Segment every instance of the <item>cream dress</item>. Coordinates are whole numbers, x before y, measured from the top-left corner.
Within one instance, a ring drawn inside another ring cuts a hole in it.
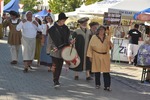
[[[103,39],[103,43],[98,37],[99,36],[93,35],[90,41],[87,53],[87,56],[91,58],[92,64],[92,72],[110,72],[110,56],[109,52],[110,46],[110,42],[109,44],[110,40],[108,36],[105,37],[104,41]],[[103,53],[105,54],[102,54]]]

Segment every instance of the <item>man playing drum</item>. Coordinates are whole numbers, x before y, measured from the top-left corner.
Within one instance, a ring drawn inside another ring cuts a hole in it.
[[[58,21],[54,23],[54,24],[48,31],[50,37],[49,37],[50,53],[51,57],[52,55],[52,65],[53,77],[54,87],[56,88],[60,86],[59,79],[61,72],[63,64],[63,60],[64,61],[61,55],[62,50],[65,46],[69,46],[69,40],[70,32],[69,28],[65,25],[65,21],[66,21],[68,17],[65,17],[67,16],[63,13],[60,13],[58,16]]]

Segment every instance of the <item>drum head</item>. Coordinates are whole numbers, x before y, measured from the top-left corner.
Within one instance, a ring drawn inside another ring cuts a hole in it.
[[[77,53],[78,52],[74,49],[76,48],[73,48],[69,46],[68,46],[63,49],[61,54],[63,59],[67,61],[71,61],[76,57]],[[72,52],[71,53],[71,48],[72,48]]]
[[[76,68],[80,63],[80,57],[78,57],[74,60],[76,60],[76,63],[70,62],[70,63],[69,67],[72,68]]]

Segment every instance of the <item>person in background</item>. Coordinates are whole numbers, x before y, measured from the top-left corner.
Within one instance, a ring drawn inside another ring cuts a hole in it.
[[[0,39],[4,38],[3,37],[2,26],[2,18],[0,14]]]
[[[5,22],[5,27],[9,26],[10,31],[8,37],[8,44],[10,45],[10,49],[12,60],[10,63],[13,64],[17,64],[18,63],[18,59],[19,51],[21,43],[21,39],[22,35],[21,36],[21,31],[17,31],[16,28],[16,27],[20,22],[21,20],[19,18],[19,14],[18,13],[14,11],[10,11],[9,13],[10,15],[10,19],[7,19]]]
[[[150,84],[150,69],[149,67],[147,71],[146,82],[149,82]],[[148,33],[146,40],[145,38],[144,44],[149,44],[150,46],[150,31],[149,34]]]
[[[139,48],[138,43],[138,41],[142,41],[141,32],[138,31],[139,26],[140,25],[136,24],[134,25],[134,29],[131,29],[128,34],[127,37],[129,40],[128,48],[127,49],[127,53],[129,64],[132,64],[133,61],[132,60],[137,53]]]
[[[9,19],[6,13],[4,13],[2,17],[3,30],[3,36],[5,37],[9,36],[7,34],[7,28],[6,23],[7,25],[7,20]]]
[[[16,28],[18,32],[19,31],[22,30],[22,37],[21,41],[22,45],[22,50],[24,65],[24,70],[23,70],[25,73],[28,72],[28,67],[29,69],[31,65],[34,58],[35,53],[36,39],[37,31],[41,31],[41,27],[40,26],[37,22],[38,21],[33,20],[32,16],[32,12],[31,11],[27,11],[26,14],[26,19],[25,19],[18,24]]]
[[[47,16],[45,16],[43,24],[42,40],[42,42],[41,40],[42,44],[40,59],[40,65],[43,65],[48,66],[48,72],[52,71],[51,70],[52,64],[52,59],[50,55],[49,54],[51,53],[47,52],[47,49],[49,49],[49,43],[48,45],[49,38],[48,29],[49,29],[53,26],[54,22],[54,21],[51,16],[50,14]]]
[[[87,27],[87,22],[89,19],[88,17],[84,17],[78,20],[78,22],[80,27],[79,28],[75,30],[76,36],[74,35],[76,40],[75,45],[75,49],[76,49],[78,54],[80,58],[80,64],[75,68],[69,68],[74,71],[75,71],[75,74],[74,79],[76,80],[80,79],[79,78],[78,72],[82,72],[85,68],[86,72],[86,80],[92,80],[91,76],[90,75],[91,66],[86,65],[86,60],[87,60],[86,58],[87,48],[89,41],[89,37],[91,33],[89,29]]]
[[[89,23],[91,34],[90,33],[90,38],[89,38],[90,40],[92,36],[96,34],[97,30],[98,26],[99,28],[99,23],[97,22],[93,22]]]
[[[143,44],[139,47],[138,54],[135,56],[134,63],[135,66],[140,66],[142,65],[138,65],[138,64],[142,64],[143,65],[141,66],[146,66],[150,65],[150,59],[149,61],[150,58],[148,53],[150,49],[149,50],[150,46],[150,31],[148,35],[147,33],[147,37],[145,39]],[[149,83],[150,83],[150,68],[147,68],[146,80],[145,81]]]
[[[111,83],[110,70],[110,56],[109,52],[110,48],[114,47],[113,46],[109,38],[106,34],[106,28],[104,26],[100,26],[97,30],[97,34],[92,36],[92,37],[89,44],[88,48],[87,55],[90,59],[92,63],[92,72],[95,73],[95,84],[97,89],[99,89],[101,84],[100,80],[101,72],[103,72],[104,82],[104,90],[111,91],[110,87]]]
[[[65,25],[65,21],[69,18],[67,17],[66,16],[63,12],[59,14],[58,17],[58,21],[54,23],[54,24],[48,31],[49,36],[50,36],[49,40],[48,44],[49,42],[50,47],[49,51],[52,58],[52,64],[53,78],[54,86],[55,88],[60,87],[60,85],[59,80],[63,64],[64,61],[61,55],[62,50],[65,46],[69,46],[70,44],[69,40],[70,32],[69,28]]]
[[[120,25],[119,25],[115,28],[114,33],[114,37],[120,38],[124,38],[125,34],[123,27]]]
[[[96,34],[97,30],[98,26],[99,28],[99,23],[97,22],[92,22],[90,24],[89,22],[90,29],[90,33],[91,31],[89,38],[89,42],[91,38],[91,37]],[[90,57],[86,57],[86,66],[90,68],[91,68],[91,62],[89,58]],[[94,77],[93,76],[93,74],[90,69],[90,76]]]
[[[40,65],[40,61],[41,47],[42,33],[42,31],[37,31],[36,40],[36,46],[34,59],[38,60],[37,61],[37,66]],[[36,14],[35,19],[38,23],[40,25],[41,25],[42,28],[42,22],[43,20],[41,16],[37,16]]]

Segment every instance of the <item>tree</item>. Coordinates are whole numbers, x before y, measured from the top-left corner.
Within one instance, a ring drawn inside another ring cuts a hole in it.
[[[9,2],[11,1],[9,0],[4,0],[4,5],[5,5]]]
[[[22,0],[19,2],[25,5],[23,7],[24,11],[29,11],[36,12],[36,9],[32,9],[36,6],[38,6],[36,5],[40,3],[36,1],[38,0]]]
[[[53,13],[67,12],[75,11],[76,8],[81,7],[79,6],[83,3],[82,2],[81,0],[49,0],[49,4],[50,8],[51,9]]]
[[[92,4],[96,2],[102,1],[104,0],[85,0],[84,3],[85,1],[85,5],[87,5]]]

